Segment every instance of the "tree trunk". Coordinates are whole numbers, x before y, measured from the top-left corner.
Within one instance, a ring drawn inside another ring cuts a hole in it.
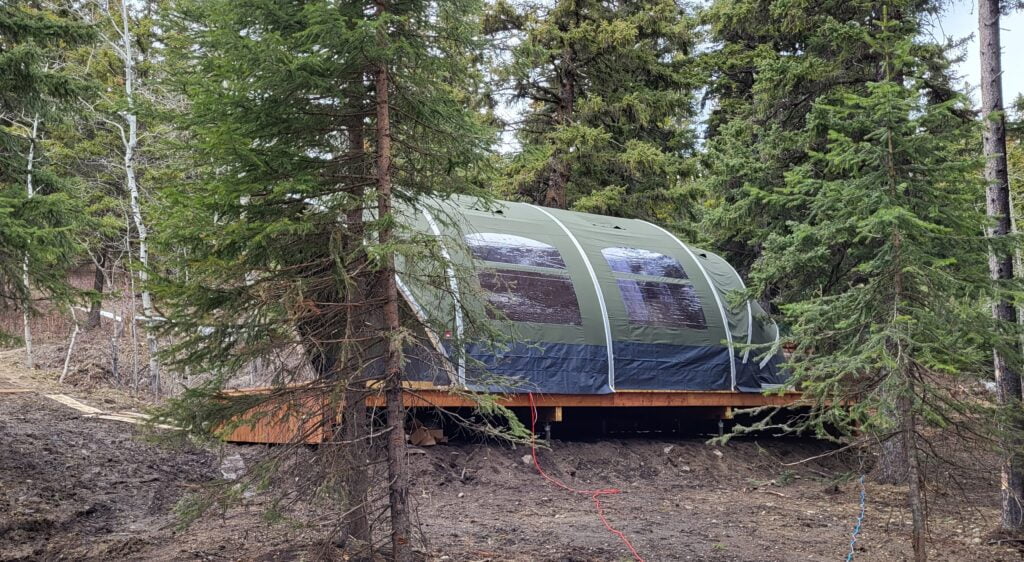
[[[576,91],[575,51],[571,43],[563,50],[559,89],[559,102],[556,115],[557,126],[568,126],[572,121]],[[548,183],[543,202],[543,206],[565,209],[567,205],[567,186],[570,175],[568,155],[556,150],[550,165],[551,169],[548,179]]]
[[[106,273],[105,271],[107,259],[107,253],[105,249],[101,249],[97,258],[95,266],[94,277],[93,290],[96,294],[92,299],[87,317],[84,326],[85,330],[90,330],[99,326],[101,321],[101,313],[103,298],[103,290],[105,285]]]
[[[917,454],[916,414],[913,408],[913,394],[911,386],[898,402],[899,406],[903,437],[902,442],[905,447],[903,456],[906,460],[906,479],[908,483],[908,502],[912,518],[912,542],[915,562],[926,562],[927,558],[927,541],[926,510],[923,491],[921,484],[923,480]]]
[[[31,370],[34,366],[33,345],[30,323],[30,303],[31,295],[28,254],[23,256],[23,279],[26,301],[23,305],[23,330],[26,355],[26,367]],[[27,158],[26,188],[27,198],[31,199],[34,195],[33,174],[36,144],[40,119],[37,114],[33,118],[30,137],[29,150]]]
[[[122,115],[127,125],[127,132],[122,135],[124,150],[123,161],[127,185],[130,197],[130,210],[138,235],[138,255],[141,266],[138,273],[141,289],[143,314],[145,318],[151,388],[155,398],[159,397],[161,386],[159,362],[157,357],[158,343],[152,326],[156,316],[151,294],[147,286],[149,261],[148,250],[148,231],[142,216],[140,195],[135,167],[135,154],[138,144],[138,126],[134,103],[135,63],[132,49],[133,39],[128,11],[128,2],[122,2],[120,7],[122,28],[120,30],[121,42],[118,50],[124,67],[124,86],[127,109]]]
[[[904,434],[901,432],[894,435],[881,444],[879,460],[872,472],[873,480],[878,483],[896,485],[906,483],[909,469],[906,454],[906,446]]]
[[[347,308],[345,316],[345,359],[342,366],[347,374],[347,383],[344,395],[343,434],[348,452],[349,466],[345,477],[346,493],[349,504],[349,514],[344,523],[347,535],[367,547],[367,556],[372,542],[367,505],[370,482],[368,471],[369,460],[368,447],[369,423],[365,402],[366,393],[365,378],[359,375],[366,355],[362,352],[366,298],[373,279],[367,281],[365,253],[363,249],[365,231],[362,202],[365,194],[362,178],[365,172],[364,124],[363,97],[366,93],[360,72],[354,91],[349,96],[350,104],[345,126],[348,144],[347,165],[351,184],[350,191],[352,199],[359,202],[346,216],[347,235],[345,261],[348,267]]]
[[[983,149],[986,158],[985,167],[987,213],[994,221],[987,234],[992,237],[1003,237],[1011,232],[1009,184],[1006,154],[1006,138],[1001,75],[1000,0],[979,0],[979,29],[981,72],[982,111],[984,118]],[[1024,528],[1024,512],[1020,503],[1024,497],[1024,464],[1019,453],[1023,428],[1015,423],[1005,429],[1004,454],[1001,469],[1001,496],[1002,502],[1001,525],[1004,531],[1016,532]],[[993,355],[999,402],[1016,415],[1022,398],[1021,378],[996,350]],[[989,261],[991,276],[996,283],[1013,278],[1013,253],[993,254]],[[992,307],[995,318],[1006,323],[1016,323],[1016,310],[1009,301],[1001,300]]]
[[[367,506],[370,484],[367,469],[370,460],[367,454],[367,438],[369,427],[365,401],[365,389],[350,388],[359,381],[352,381],[345,393],[345,405],[342,418],[342,432],[349,455],[345,455],[349,462],[345,476],[346,496],[348,500],[348,515],[343,522],[347,536],[366,547],[366,552],[353,553],[361,558],[369,555],[372,539]]]
[[[392,534],[392,557],[395,562],[409,562],[413,561],[411,541],[411,520],[408,499],[409,476],[407,463],[404,424],[405,414],[401,376],[401,344],[399,338],[400,325],[398,295],[395,277],[395,261],[393,251],[388,251],[384,260],[384,265],[380,270],[380,286],[383,292],[383,336],[386,340],[386,350],[384,375],[387,422],[389,427],[387,452],[390,483],[390,503]],[[386,223],[379,231],[379,243],[384,247],[392,243],[392,229],[386,222],[392,211],[391,174],[391,141],[389,95],[390,80],[386,66],[379,64],[375,71],[377,156],[376,166],[378,217]]]
[[[907,449],[906,434],[901,426],[896,433],[881,443],[878,462],[872,472],[872,477],[875,482],[882,484],[901,485],[907,482],[909,468],[906,453]],[[900,410],[900,396],[894,394],[893,390],[883,387],[881,391],[884,397],[880,413],[890,420],[903,420],[904,413]],[[899,276],[896,281],[902,285],[902,276]]]

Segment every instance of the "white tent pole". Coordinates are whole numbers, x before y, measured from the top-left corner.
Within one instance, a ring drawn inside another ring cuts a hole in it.
[[[687,253],[694,262],[707,282],[711,292],[720,311],[723,323],[723,329],[725,334],[728,347],[730,362],[731,386],[732,390],[736,390],[737,380],[736,365],[736,361],[733,341],[728,318],[725,308],[716,288],[711,279],[708,273],[695,254],[691,251],[689,247],[680,240],[674,235],[662,227],[646,221],[641,221],[657,229],[671,238]]]
[[[776,330],[776,335],[774,340],[773,347],[777,347],[778,343],[780,339],[780,330],[776,322],[773,319],[773,324]],[[775,354],[769,352],[761,362],[758,367],[763,369]],[[776,354],[778,351],[776,349]]]
[[[752,340],[752,320],[753,322],[752,312],[751,299],[747,299],[746,303],[748,312],[748,327],[747,346],[744,352],[742,361],[744,364],[748,361]],[[731,264],[723,260],[733,271],[740,283],[742,288],[746,291],[746,286],[742,278]],[[774,355],[769,353],[759,364],[759,368],[763,369],[768,362]],[[780,338],[780,331],[776,322],[772,318],[772,323],[776,329],[776,336],[773,343],[777,344]]]
[[[450,289],[454,299],[456,338],[460,348],[457,356],[458,366],[458,385],[465,387],[465,362],[464,329],[464,321],[458,282],[451,257],[443,241],[440,228],[431,213],[425,208],[421,210],[432,231],[437,237],[441,254],[446,263],[446,270]]]
[[[610,390],[615,391],[615,377],[613,343],[609,318],[605,299],[596,273],[581,244],[566,226],[552,214],[543,208],[528,203],[528,205],[544,214],[557,224],[568,237],[578,251],[584,263],[593,283],[598,298],[598,302],[601,313],[605,335],[608,365],[608,382]]]
[[[741,363],[746,364],[749,358],[752,340],[753,319],[752,312],[751,299],[747,298],[746,301],[747,314],[748,318],[747,327],[747,339]],[[747,287],[736,269],[724,259],[721,261],[730,267],[740,284],[742,289],[745,291]]]

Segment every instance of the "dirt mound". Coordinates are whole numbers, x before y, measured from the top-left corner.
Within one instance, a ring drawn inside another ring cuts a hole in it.
[[[829,450],[822,442],[800,439],[733,440],[727,447],[710,447],[701,439],[653,439],[637,438],[590,442],[552,442],[552,449],[539,451],[540,464],[548,474],[577,489],[618,488],[622,493],[602,497],[603,510],[611,525],[626,533],[639,552],[649,560],[767,561],[792,560],[837,560],[845,557],[853,521],[859,509],[859,486],[850,477],[855,466],[834,455],[791,466],[784,464],[815,457]],[[601,524],[589,495],[576,495],[551,485],[535,472],[529,448],[482,445],[433,446],[413,453],[414,483],[412,490],[429,551],[450,554],[454,560],[629,560],[628,550]],[[934,500],[931,545],[943,560],[1017,560],[1020,556],[1006,547],[989,547],[981,536],[993,522],[991,510]],[[857,548],[857,557],[872,560],[908,560],[909,520],[905,513],[905,492],[898,488],[868,484],[868,517]],[[994,501],[989,486],[979,501]]]
[[[187,530],[178,532],[172,509],[184,496],[202,492],[221,478],[221,456],[239,455],[246,466],[268,449],[263,446],[227,446],[216,452],[193,447],[171,449],[142,442],[137,425],[88,417],[39,393],[0,394],[0,560],[276,560],[341,558],[340,553],[322,544],[323,532],[337,524],[338,516],[299,502],[283,524],[272,525],[263,519],[267,499],[256,494],[246,505],[204,518]],[[827,452],[826,444],[810,440],[767,438],[734,440],[724,447],[711,447],[700,438],[636,437],[594,441],[555,441],[538,455],[545,472],[577,489],[616,488],[622,492],[601,497],[608,523],[625,533],[646,560],[768,561],[842,559],[846,555],[851,527],[860,506],[855,464],[835,454],[792,465]],[[618,561],[631,559],[627,549],[600,522],[590,497],[556,488],[536,473],[529,448],[479,442],[409,449],[413,481],[410,490],[425,560]],[[989,478],[974,478],[960,494],[930,493],[931,548],[942,560],[1019,560],[1020,556],[1006,545],[990,544],[984,534],[995,525],[996,486]],[[867,518],[856,549],[858,560],[909,560],[909,519],[905,507],[905,489],[867,484]],[[47,391],[57,388],[53,373],[15,371],[0,358],[0,373],[9,382]],[[108,410],[129,400],[111,391],[83,396],[76,387],[76,399]],[[293,454],[300,465],[314,450],[302,447]],[[375,531],[382,540],[386,529],[380,521]]]
[[[139,441],[130,425],[109,421],[84,419],[74,410],[54,406],[47,398],[33,395],[17,395],[0,401],[0,491],[0,560],[27,560],[59,558],[90,559],[128,558],[148,544],[167,522],[167,514],[184,490],[216,476],[214,455],[198,450],[167,450]]]

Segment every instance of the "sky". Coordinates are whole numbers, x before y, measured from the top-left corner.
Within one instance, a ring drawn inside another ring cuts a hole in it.
[[[977,2],[973,0],[953,0],[930,31],[940,40],[945,37],[963,38],[973,33],[974,37],[966,46],[966,60],[958,66],[958,72],[970,88],[972,97],[977,105],[980,101],[980,93],[977,89],[980,82],[980,67],[977,37],[978,21]],[[1008,16],[1004,15],[1001,19],[1001,30],[1004,102],[1008,107],[1019,94],[1024,93],[1024,11],[1018,11]]]

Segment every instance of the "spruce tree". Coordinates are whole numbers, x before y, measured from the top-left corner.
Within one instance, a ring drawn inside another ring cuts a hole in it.
[[[700,57],[708,82],[707,99],[711,110],[707,125],[702,181],[706,193],[704,231],[716,247],[744,274],[762,257],[764,241],[769,235],[786,231],[787,222],[806,218],[801,208],[780,206],[770,195],[784,183],[786,172],[807,162],[809,155],[826,141],[821,132],[808,126],[808,115],[815,102],[846,93],[865,94],[868,83],[879,79],[879,54],[864,41],[862,30],[881,19],[882,3],[831,0],[809,3],[778,2],[771,0],[716,0],[701,15],[701,22],[707,26],[711,48]],[[937,44],[922,33],[928,18],[939,11],[940,3],[929,0],[899,0],[887,4],[892,25],[890,32],[904,39],[916,39],[911,55],[930,71],[924,95],[937,102],[955,97],[947,51],[949,45]],[[830,291],[837,280],[829,277],[830,266],[810,278],[776,281],[765,286],[766,307],[774,300],[785,300],[789,288],[811,285]],[[835,252],[836,268],[841,268],[842,248]],[[972,119],[968,111],[962,118]]]
[[[377,452],[368,446],[365,398],[386,388],[388,403],[387,451],[393,472],[388,481],[392,522],[392,557],[406,561],[412,549],[404,464],[403,353],[416,327],[413,319],[399,311],[394,276],[396,259],[440,263],[435,239],[411,233],[395,214],[397,206],[413,206],[426,197],[482,192],[477,182],[486,172],[493,135],[463,103],[472,76],[481,4],[475,1],[356,3],[216,0],[178,3],[166,18],[166,43],[182,58],[170,64],[191,69],[179,85],[192,105],[181,126],[192,135],[182,148],[191,156],[190,181],[161,190],[160,246],[172,274],[157,280],[156,291],[169,319],[165,329],[177,342],[167,351],[174,366],[218,375],[188,390],[167,414],[198,430],[215,430],[254,402],[242,399],[236,408],[217,393],[236,375],[257,360],[274,373],[275,399],[302,399],[311,389],[328,399],[322,416],[331,426],[339,411],[343,421],[315,468],[307,467],[299,477],[321,496],[334,498],[342,504],[341,539],[371,545],[368,503],[374,499],[368,463]]]
[[[65,276],[78,248],[73,235],[77,214],[75,202],[65,191],[63,180],[50,169],[44,140],[47,128],[58,107],[88,94],[87,86],[58,69],[63,51],[93,39],[91,31],[64,11],[39,8],[32,2],[13,1],[0,4],[0,307],[14,306],[31,311],[34,307],[33,289],[58,302],[65,302],[72,295]]]
[[[685,182],[692,177],[695,135],[692,124],[697,77],[691,56],[696,42],[695,22],[680,4],[670,0],[646,0],[638,2],[602,2],[591,0],[562,0],[555,2],[498,3],[492,11],[492,27],[518,39],[497,71],[513,101],[525,104],[525,113],[515,132],[521,148],[506,168],[504,193],[544,205],[621,216],[640,217],[675,225],[692,215]]]
[[[990,414],[962,396],[957,386],[990,378],[992,346],[1018,364],[1016,325],[992,319],[985,306],[995,295],[985,267],[989,244],[983,235],[985,220],[975,137],[976,125],[960,118],[970,104],[962,95],[940,102],[927,99],[929,70],[914,54],[913,42],[899,33],[897,24],[883,20],[858,37],[880,60],[879,80],[867,83],[865,93],[847,93],[815,102],[807,116],[809,126],[826,140],[786,175],[785,185],[772,193],[773,205],[801,210],[805,219],[766,240],[765,255],[752,276],[759,288],[785,277],[805,278],[807,271],[832,271],[832,290],[809,284],[783,310],[795,349],[789,361],[794,383],[813,406],[807,422],[792,426],[861,444],[897,442],[905,449],[915,560],[926,559],[924,489],[928,476],[923,461],[930,453],[929,442],[956,434],[993,436]],[[841,250],[840,268],[834,265]]]

